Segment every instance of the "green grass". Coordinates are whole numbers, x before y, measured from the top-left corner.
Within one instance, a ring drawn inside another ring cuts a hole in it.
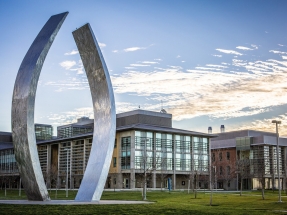
[[[185,192],[169,192],[152,191],[147,193],[148,200],[156,203],[151,204],[131,205],[6,205],[4,204],[0,205],[0,214],[59,214],[63,215],[68,214],[158,214],[241,214],[287,214],[287,196],[283,192],[282,196],[283,203],[278,203],[278,192],[266,191],[266,199],[262,200],[260,191],[244,192],[243,196],[239,196],[239,193],[213,193],[213,206],[209,206],[210,193],[199,192],[196,200],[193,193],[188,194]],[[133,192],[123,191],[121,192],[104,192],[102,198],[104,200],[141,200],[141,192]],[[26,199],[23,190],[20,198],[17,190],[7,190],[7,197],[4,196],[4,191],[0,189],[0,199]],[[69,198],[65,198],[65,191],[58,191],[58,199],[74,199],[77,191],[69,191]],[[50,195],[52,199],[55,199],[55,191],[51,191]]]

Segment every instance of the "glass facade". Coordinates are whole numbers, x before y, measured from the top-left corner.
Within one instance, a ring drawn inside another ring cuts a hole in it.
[[[208,171],[209,161],[209,147],[208,138],[193,137],[184,135],[174,135],[166,133],[155,133],[147,131],[135,131],[135,169],[144,169],[144,164],[146,164],[146,168],[149,169],[153,168],[156,170],[166,170],[189,171],[193,170],[200,171]],[[194,149],[192,146],[192,137],[194,140]],[[194,163],[194,169],[193,166],[193,161]]]
[[[193,142],[194,147],[193,151],[194,159],[194,170],[199,171],[208,171],[209,161],[209,143],[208,138],[196,137],[194,137],[194,144]]]
[[[130,169],[130,161],[131,145],[131,137],[129,136],[127,137],[125,137],[121,138],[121,168],[124,169]]]
[[[57,137],[60,138],[65,138],[74,136],[82,134],[89,133],[93,132],[93,128],[89,126],[73,125],[69,125],[71,126],[58,127],[57,133]]]
[[[0,173],[2,174],[9,173],[13,173],[18,172],[18,170],[14,154],[14,149],[7,149],[9,150],[4,150],[0,151]]]
[[[53,127],[51,125],[39,124],[35,124],[35,131],[36,139],[37,141],[46,140],[51,140],[53,135]]]

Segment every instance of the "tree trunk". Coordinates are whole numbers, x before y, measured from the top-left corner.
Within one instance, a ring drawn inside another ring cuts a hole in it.
[[[211,185],[210,190],[211,188],[210,197],[210,206],[212,206],[213,196],[213,186],[211,182]]]
[[[243,180],[241,178],[240,191],[240,196],[242,196],[242,190],[243,184]]]
[[[265,178],[263,178],[262,181],[262,199],[265,200],[265,196],[264,192],[265,188]]]

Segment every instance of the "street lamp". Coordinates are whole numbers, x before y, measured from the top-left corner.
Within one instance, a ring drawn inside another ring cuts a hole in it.
[[[68,197],[68,169],[69,171],[68,167],[68,163],[69,155],[68,157],[70,149],[66,148],[65,147],[64,151],[67,151],[67,163],[66,178],[66,197]]]
[[[217,192],[217,177],[216,173],[217,175],[216,170],[216,166],[213,166],[214,170],[214,174],[215,184],[215,188]]]
[[[146,179],[146,167],[147,157],[146,153],[147,149],[146,148],[147,140],[145,137],[144,142],[144,183],[143,196],[143,200],[147,200],[146,197],[147,182]]]
[[[281,121],[275,120],[271,120],[273,121],[271,122],[276,124],[276,132],[277,140],[276,138],[277,142],[277,168],[278,180],[278,184],[279,198],[279,202],[283,202],[281,200],[281,186],[280,175],[279,160],[279,139],[278,128],[278,124],[281,124]]]

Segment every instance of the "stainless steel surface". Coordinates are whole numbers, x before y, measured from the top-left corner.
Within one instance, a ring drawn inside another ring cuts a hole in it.
[[[87,24],[73,32],[74,39],[76,43],[85,69],[89,83],[92,97],[94,114],[94,129],[92,146],[88,163],[78,192],[75,201],[99,201],[103,191],[110,165],[114,146],[116,126],[116,116],[114,96],[113,90],[108,70],[107,68],[99,46],[89,24]]]
[[[39,201],[45,201],[50,200],[44,180],[39,161],[36,143],[34,124],[34,110],[36,91],[39,77],[46,56],[53,42],[55,37],[69,12],[67,12],[55,15],[50,18],[41,30],[32,44],[24,58],[18,72],[14,87],[12,102],[12,133],[15,156],[22,181],[28,200]]]

